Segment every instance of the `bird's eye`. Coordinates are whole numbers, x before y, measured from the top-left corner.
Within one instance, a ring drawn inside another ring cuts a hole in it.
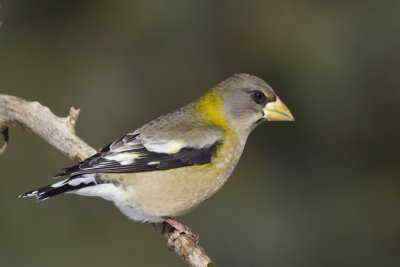
[[[266,97],[262,92],[258,91],[252,91],[251,94],[252,96],[254,101],[258,104],[262,104],[266,102]]]

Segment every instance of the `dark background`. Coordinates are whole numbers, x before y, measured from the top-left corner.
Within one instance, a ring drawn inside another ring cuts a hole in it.
[[[223,189],[201,207],[179,219],[200,234],[200,243],[219,266],[400,266],[400,258],[399,104],[400,32],[400,1],[315,1],[309,0],[237,1],[42,1],[3,0],[0,14],[3,24],[0,30],[0,92],[38,101],[60,116],[66,116],[71,105],[82,110],[76,133],[95,148],[99,148],[156,117],[192,101],[212,86],[235,73],[244,72],[259,76],[269,83],[291,110],[297,120],[293,123],[268,122],[258,127],[250,137],[239,165]],[[11,129],[9,147],[0,158],[0,266],[184,266],[180,259],[166,249],[166,242],[149,226],[128,220],[108,201],[65,194],[39,204],[32,199],[16,199],[17,194],[53,182],[51,176],[72,163],[47,143],[21,129]]]

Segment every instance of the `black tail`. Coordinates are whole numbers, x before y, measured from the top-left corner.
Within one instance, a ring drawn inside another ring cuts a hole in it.
[[[76,190],[82,188],[89,186],[96,185],[96,183],[92,177],[88,177],[76,176],[53,184],[48,186],[42,187],[35,190],[29,191],[18,195],[19,198],[24,197],[30,197],[35,196],[38,202],[49,198],[56,195],[70,191]]]

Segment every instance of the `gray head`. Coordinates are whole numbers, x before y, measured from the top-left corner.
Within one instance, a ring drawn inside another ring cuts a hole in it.
[[[215,90],[221,90],[220,93],[223,101],[225,112],[225,116],[231,127],[234,129],[236,133],[246,136],[250,133],[252,129],[260,123],[267,120],[284,121],[293,121],[294,119],[290,111],[277,96],[272,88],[264,81],[258,77],[247,74],[235,74],[216,86]]]

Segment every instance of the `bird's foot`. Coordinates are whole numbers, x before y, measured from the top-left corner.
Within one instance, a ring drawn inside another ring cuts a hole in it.
[[[179,237],[182,234],[186,234],[190,236],[192,240],[196,243],[198,243],[199,237],[199,235],[195,233],[187,226],[169,217],[164,217],[163,219],[170,225],[174,228],[174,230],[170,236],[167,241],[167,247],[172,248],[174,244],[175,239]]]

